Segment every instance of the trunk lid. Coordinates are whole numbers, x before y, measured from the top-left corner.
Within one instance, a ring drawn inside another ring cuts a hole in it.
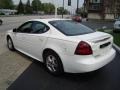
[[[83,35],[76,36],[72,36],[73,39],[75,39],[80,42],[81,41],[85,41],[90,44],[91,47],[93,51],[93,55],[96,56],[103,55],[107,53],[112,47],[113,40],[112,36],[106,33],[100,32],[96,32],[92,33]]]

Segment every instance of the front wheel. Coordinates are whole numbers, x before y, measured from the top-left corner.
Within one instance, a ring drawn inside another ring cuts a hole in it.
[[[2,25],[2,21],[0,21],[0,25]]]
[[[63,73],[63,66],[60,58],[55,52],[51,51],[49,53],[48,51],[45,55],[45,59],[44,57],[45,61],[45,65],[48,71],[49,72],[54,75],[59,75]]]
[[[7,45],[9,50],[14,51],[15,50],[12,39],[9,37],[7,39]]]

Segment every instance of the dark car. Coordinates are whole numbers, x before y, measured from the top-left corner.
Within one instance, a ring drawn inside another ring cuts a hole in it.
[[[78,15],[74,15],[73,17],[72,15],[72,20],[78,22],[82,22],[82,17]]]
[[[1,26],[3,22],[0,18],[0,24]]]

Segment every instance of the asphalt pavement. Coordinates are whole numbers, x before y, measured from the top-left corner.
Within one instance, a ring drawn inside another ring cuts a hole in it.
[[[114,21],[106,21],[94,20],[90,20],[86,22],[83,22],[81,23],[95,30],[98,29],[103,29],[101,28],[105,27],[109,29],[112,29],[114,24]]]
[[[38,62],[35,60],[23,73],[8,89],[9,90],[120,90],[120,55],[117,51],[117,54],[114,60],[110,63],[104,67],[96,71],[90,73],[80,74],[71,74],[65,73],[65,74],[58,77],[53,76],[46,72],[46,71],[42,63]]]

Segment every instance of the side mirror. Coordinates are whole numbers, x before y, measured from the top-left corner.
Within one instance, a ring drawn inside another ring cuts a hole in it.
[[[16,32],[17,31],[16,27],[14,30],[13,28],[13,32]]]

